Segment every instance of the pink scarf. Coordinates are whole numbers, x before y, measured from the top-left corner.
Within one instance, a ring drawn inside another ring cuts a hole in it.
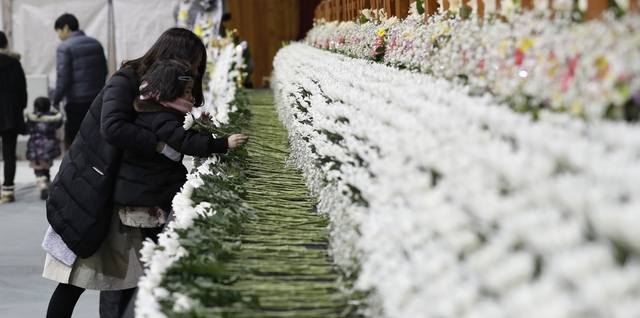
[[[175,109],[185,114],[192,111],[193,103],[190,102],[182,98],[175,99],[177,100],[164,102],[165,101],[159,101],[159,103],[166,107]],[[155,99],[158,94],[154,94],[146,95],[140,94],[140,100]],[[142,90],[148,84],[143,82],[139,89]]]

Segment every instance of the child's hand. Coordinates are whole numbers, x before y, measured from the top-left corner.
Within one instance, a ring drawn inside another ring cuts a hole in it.
[[[211,117],[209,112],[203,112],[199,118],[199,120],[206,122],[207,122],[211,123],[212,121]]]
[[[237,148],[245,145],[248,141],[249,137],[245,135],[241,134],[235,134],[228,137],[228,148],[231,149]]]

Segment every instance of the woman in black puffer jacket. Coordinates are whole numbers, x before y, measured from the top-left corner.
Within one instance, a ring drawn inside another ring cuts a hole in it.
[[[194,90],[195,104],[199,106],[203,104],[202,79],[206,65],[206,50],[201,40],[188,29],[172,28],[163,33],[145,55],[137,59],[124,62],[123,67],[112,76],[92,104],[80,127],[79,132],[61,163],[59,170],[51,186],[51,190],[46,206],[48,220],[51,226],[45,238],[47,252],[43,277],[59,282],[49,302],[47,317],[70,317],[76,302],[85,289],[102,290],[122,290],[120,311],[122,312],[133,292],[139,278],[144,273],[138,257],[143,235],[139,229],[125,226],[120,221],[113,202],[114,186],[124,150],[144,155],[160,152],[175,161],[180,160],[180,154],[171,149],[158,139],[154,133],[135,125],[136,112],[132,104],[139,93],[140,79],[157,60],[187,60],[197,73]]]

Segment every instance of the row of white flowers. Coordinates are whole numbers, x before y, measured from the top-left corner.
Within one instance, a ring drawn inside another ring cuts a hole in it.
[[[292,44],[280,50],[274,61],[274,91],[279,115],[289,133],[293,153],[291,158],[304,172],[310,189],[319,199],[319,210],[329,215],[331,222],[331,243],[334,260],[349,275],[357,272],[356,289],[372,292],[367,316],[409,317],[640,317],[640,186],[640,126],[601,120],[587,122],[567,114],[541,111],[537,120],[497,103],[490,96],[468,96],[469,88],[429,75],[419,74],[316,49],[303,44]]]
[[[526,13],[504,12],[506,20],[491,14],[480,20],[475,15],[465,21],[446,12],[431,16],[426,24],[423,15],[413,14],[404,20],[388,19],[383,14],[373,15],[367,23],[341,22],[319,23],[307,34],[306,43],[354,57],[377,60],[388,65],[407,68],[453,80],[463,77],[473,88],[491,92],[500,100],[507,100],[520,111],[539,107],[565,111],[588,118],[600,118],[605,115],[612,118],[622,118],[624,104],[635,98],[635,103],[640,105],[640,14],[631,12],[619,19],[608,13],[604,20],[595,20],[582,23],[573,22],[575,14],[558,12],[552,17],[546,6],[548,1],[539,1],[544,5]],[[512,0],[503,0],[502,4],[509,3],[513,4]]]
[[[236,86],[236,80],[240,73],[237,69],[234,69],[236,61],[241,60],[241,53],[237,52],[232,41],[221,48],[212,48],[209,54],[213,61],[210,61],[214,66],[209,75],[207,82],[208,91],[205,92],[205,104],[201,107],[194,110],[194,115],[197,117],[204,112],[209,112],[212,118],[216,124],[229,124],[229,113],[237,111],[236,107],[231,105],[235,97]]]

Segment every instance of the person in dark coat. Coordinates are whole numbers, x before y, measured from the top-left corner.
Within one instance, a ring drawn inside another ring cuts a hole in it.
[[[102,45],[95,39],[86,35],[79,27],[79,23],[75,16],[65,13],[56,20],[54,27],[62,43],[58,46],[56,64],[57,72],[56,87],[53,93],[52,100],[54,107],[59,109],[60,102],[65,98],[66,102],[64,109],[67,119],[65,125],[65,149],[66,151],[78,132],[81,123],[93,101],[104,86],[108,73],[107,63]]]
[[[52,183],[49,197],[46,204],[47,216],[50,225],[64,246],[78,257],[71,265],[67,265],[48,251],[43,276],[59,283],[51,297],[46,317],[70,317],[78,299],[85,289],[110,290],[122,290],[120,301],[120,315],[126,306],[142,273],[142,267],[138,259],[143,235],[137,228],[123,229],[114,206],[113,197],[115,183],[124,151],[132,151],[146,156],[158,152],[175,161],[180,160],[180,154],[166,145],[152,132],[135,125],[136,112],[133,106],[134,99],[139,96],[140,79],[156,61],[177,59],[189,61],[192,68],[197,71],[193,93],[196,105],[203,105],[202,80],[206,65],[206,50],[201,40],[188,29],[172,28],[163,33],[145,55],[137,59],[124,62],[122,67],[109,80],[92,104],[80,127],[79,132],[63,159],[58,172]],[[126,262],[131,265],[126,272],[115,273],[110,271],[112,262]]]
[[[2,155],[4,162],[4,179],[1,190],[2,202],[11,202],[15,200],[14,191],[15,186],[14,181],[16,170],[16,156],[17,140],[18,134],[25,134],[25,125],[23,112],[27,104],[27,99],[26,78],[20,62],[20,54],[9,50],[7,37],[4,33],[0,31],[0,136],[2,140]]]
[[[214,153],[226,153],[228,149],[233,149],[245,145],[249,137],[241,134],[235,134],[225,138],[217,138],[210,134],[187,130],[183,127],[185,116],[192,116],[192,92],[195,75],[187,61],[166,60],[156,62],[142,79],[141,95],[134,103],[134,108],[138,112],[135,124],[156,134],[158,138],[180,153],[201,157],[209,156]],[[125,225],[144,229],[157,236],[164,225],[171,207],[172,200],[186,181],[187,170],[181,161],[173,161],[159,154],[143,155],[125,150],[116,181],[116,188],[113,201],[120,206],[119,213],[121,222]],[[152,240],[157,243],[153,235]]]
[[[49,193],[50,177],[50,169],[55,159],[62,153],[56,135],[56,130],[62,126],[62,113],[51,110],[51,103],[49,99],[45,97],[38,97],[34,102],[34,112],[27,114],[27,131],[30,137],[27,143],[26,157],[30,162],[30,167],[34,169],[38,189],[42,200],[46,199]]]

